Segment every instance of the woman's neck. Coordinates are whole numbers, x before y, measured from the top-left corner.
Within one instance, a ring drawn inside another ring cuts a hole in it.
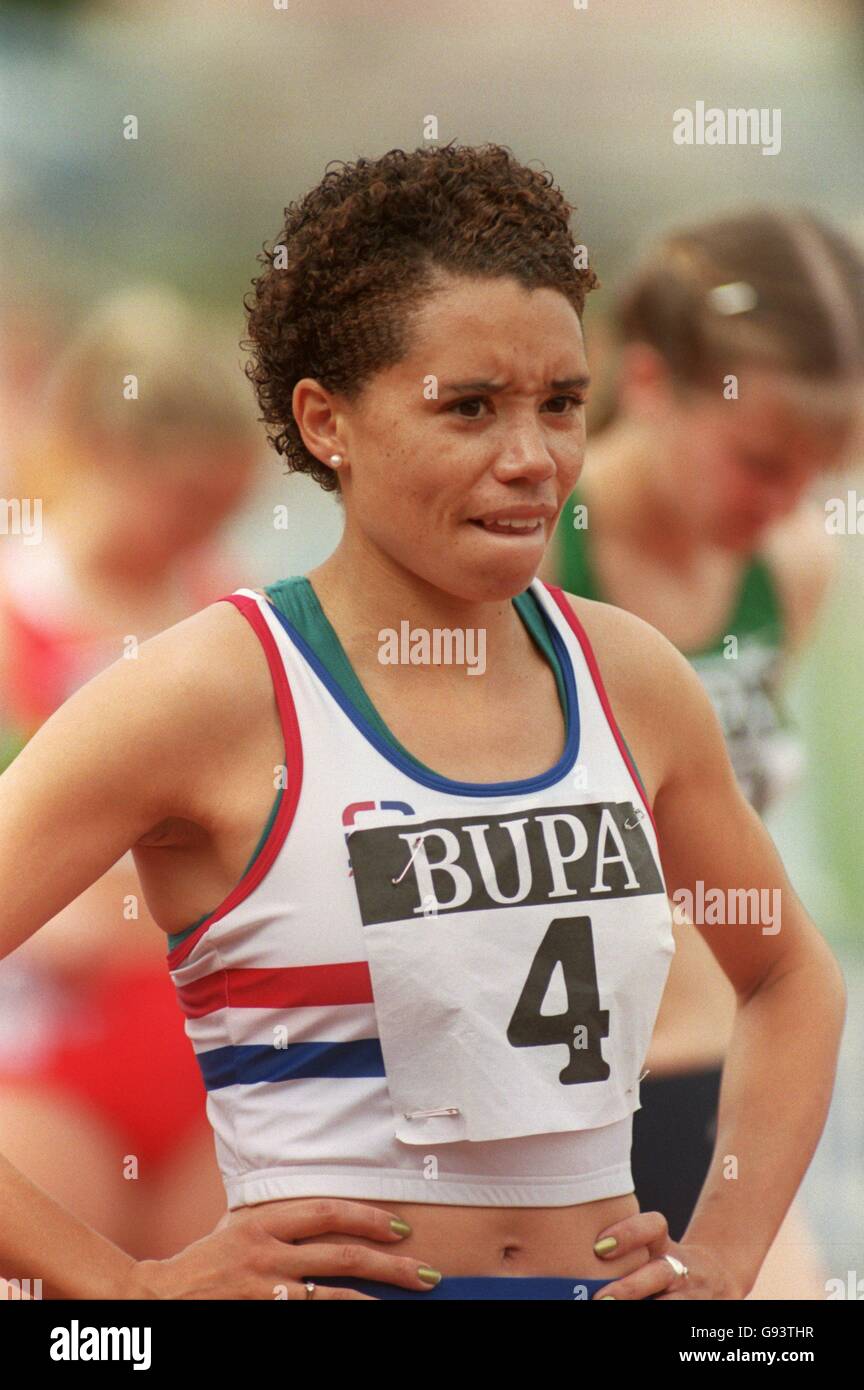
[[[382,646],[381,632],[385,630],[401,635],[403,622],[408,624],[408,632],[451,631],[471,636],[475,645],[482,631],[486,679],[482,684],[488,688],[490,676],[506,683],[512,672],[524,664],[526,649],[534,647],[510,599],[475,602],[463,600],[376,557],[365,556],[362,564],[343,540],[331,557],[306,575],[351,661],[358,669],[376,665]],[[464,689],[465,668],[441,664],[436,681],[443,689],[455,684]],[[428,689],[429,673],[422,666],[406,666],[406,679],[413,670]]]
[[[660,557],[672,568],[688,571],[712,548],[694,530],[685,509],[678,504],[663,469],[662,457],[664,445],[643,426],[625,418],[612,424],[587,450],[585,471],[586,481],[580,484],[590,511],[593,505],[604,533],[615,535],[640,552]]]

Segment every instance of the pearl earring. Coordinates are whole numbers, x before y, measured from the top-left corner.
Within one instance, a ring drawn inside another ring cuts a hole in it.
[[[333,467],[338,468],[342,464],[343,460],[342,455],[335,453],[330,456],[329,461]]]

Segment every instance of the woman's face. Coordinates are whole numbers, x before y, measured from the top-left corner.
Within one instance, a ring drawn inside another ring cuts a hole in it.
[[[158,457],[139,461],[137,468],[129,471],[127,485],[136,503],[128,508],[136,533],[138,545],[162,554],[166,563],[173,557],[213,537],[224,522],[242,506],[254,482],[259,450],[256,442],[248,437],[207,439],[192,436],[187,445],[160,451]]]
[[[725,400],[701,391],[688,393],[670,413],[665,486],[674,492],[678,509],[691,521],[694,531],[715,544],[744,552],[755,547],[766,528],[793,512],[814,480],[842,462],[856,424],[853,397],[848,415],[832,423],[817,424],[811,407],[818,406],[818,384],[803,384],[800,400],[790,389],[790,378],[768,370],[749,369],[739,375],[739,400]]]
[[[99,511],[102,537],[111,537],[111,548],[128,571],[159,571],[185,552],[214,536],[223,522],[243,504],[254,482],[259,451],[255,438],[208,438],[199,434],[169,448],[165,444],[144,452],[119,444],[110,449],[110,464],[89,468],[75,491],[77,510],[88,505]]]
[[[584,458],[587,369],[581,326],[577,314],[563,295],[549,288],[528,291],[511,278],[483,279],[447,277],[443,288],[425,301],[413,320],[409,351],[402,361],[376,375],[353,404],[332,397],[345,460],[340,477],[346,512],[345,543],[356,559],[359,549],[375,562],[402,569],[463,600],[477,602],[508,598],[525,589],[536,573],[562,507],[579,476]],[[532,521],[530,529],[495,533],[483,521],[511,513]]]

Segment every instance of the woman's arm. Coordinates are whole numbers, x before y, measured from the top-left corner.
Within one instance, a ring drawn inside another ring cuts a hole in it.
[[[805,1174],[823,1129],[831,1097],[845,1011],[845,982],[835,958],[794,892],[771,838],[739,790],[710,701],[690,664],[658,633],[629,614],[617,614],[616,625],[626,628],[630,693],[621,693],[622,729],[631,746],[659,747],[653,807],[668,894],[686,910],[735,989],[738,1008],[721,1084],[716,1148],[705,1186],[680,1247],[691,1277],[670,1296],[685,1298],[745,1297]],[[649,1264],[607,1291],[618,1297],[644,1297],[653,1290]]]
[[[177,799],[180,767],[195,754],[195,732],[190,723],[188,685],[194,673],[197,629],[212,637],[213,617],[204,613],[142,645],[137,660],[119,661],[80,690],[46,722],[0,778],[0,959],[21,946],[23,956],[38,928],[64,911],[71,900],[86,901],[92,888],[148,829],[181,809]],[[9,1278],[40,1277],[46,1289],[64,1296],[101,1297],[122,1285],[135,1261],[67,1212],[0,1157],[0,1272]],[[214,715],[205,682],[196,681],[205,726]]]
[[[763,548],[779,592],[784,628],[784,682],[789,676],[789,668],[796,665],[811,640],[838,569],[839,555],[836,539],[826,533],[824,511],[808,504],[771,530]]]
[[[310,1277],[347,1276],[391,1283],[427,1293],[433,1285],[418,1276],[421,1260],[350,1242],[351,1234],[390,1247],[410,1233],[410,1227],[387,1209],[340,1199],[310,1198],[259,1218],[254,1207],[234,1214],[234,1222],[225,1218],[213,1232],[165,1261],[135,1260],[62,1208],[0,1156],[0,1264],[0,1298],[5,1298],[4,1279],[42,1279],[42,1294],[53,1298],[123,1300],[306,1299],[304,1281]],[[375,1301],[354,1290],[316,1284],[316,1299]],[[346,1237],[343,1244],[309,1244],[310,1237],[337,1232]]]
[[[715,1148],[709,1176],[682,1243],[706,1246],[720,1254],[743,1298],[750,1289],[809,1165],[825,1123],[833,1087],[846,1004],[845,984],[838,963],[794,892],[770,836],[737,787],[713,713],[697,679],[686,680],[682,670],[678,724],[680,757],[654,802],[668,892],[691,894],[699,931],[737,992],[738,1006],[723,1073]],[[719,891],[716,924],[709,908],[696,910],[712,888]]]
[[[132,853],[127,853],[100,878],[17,949],[16,959],[41,971],[72,980],[80,980],[110,957],[111,962],[133,965],[149,962],[164,966],[166,954],[166,937],[153,920],[142,894],[141,884]],[[123,909],[131,897],[135,899],[135,915],[127,917]]]
[[[139,1296],[133,1290],[137,1262],[111,1242],[77,1219],[29,1180],[0,1155],[0,1275],[8,1279],[41,1279],[44,1293],[50,1297],[80,1299],[106,1299]]]

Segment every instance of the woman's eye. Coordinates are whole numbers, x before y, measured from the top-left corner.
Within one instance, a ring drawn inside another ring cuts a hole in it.
[[[454,412],[463,408],[486,403],[484,397],[477,397],[461,400],[448,407],[448,410]],[[478,416],[465,417],[474,419],[479,418]]]
[[[452,412],[460,411],[465,407],[470,407],[486,404],[486,398],[482,397],[466,398],[446,408]],[[585,397],[566,394],[549,398],[547,405],[551,402],[570,402],[574,410],[585,404]],[[559,414],[574,413],[566,410],[552,410],[552,414]],[[475,415],[462,417],[464,418],[477,419],[482,417]]]

